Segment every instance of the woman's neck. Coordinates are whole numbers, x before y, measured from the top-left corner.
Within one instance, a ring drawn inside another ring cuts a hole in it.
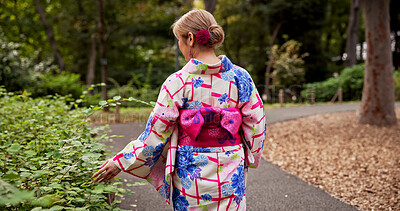
[[[214,64],[220,62],[220,60],[216,55],[213,48],[206,48],[208,49],[203,49],[200,51],[198,53],[194,58],[204,63],[209,64]]]

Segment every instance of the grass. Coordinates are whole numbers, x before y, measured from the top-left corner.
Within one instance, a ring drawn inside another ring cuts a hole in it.
[[[296,107],[301,106],[312,105],[309,103],[286,103],[281,107],[285,108],[292,107]],[[281,108],[280,104],[278,103],[274,103],[272,104],[264,104],[264,108],[267,109]],[[330,102],[317,102],[313,105],[318,105],[331,104]],[[345,101],[341,104],[357,103],[361,102],[359,101]],[[333,103],[336,104],[338,104],[338,102]]]
[[[121,108],[120,109],[120,123],[139,122],[146,122],[153,108],[149,107],[123,107]],[[99,111],[93,114],[90,118],[92,123],[95,124],[103,124],[116,123],[115,119],[115,108],[110,108],[110,112]]]

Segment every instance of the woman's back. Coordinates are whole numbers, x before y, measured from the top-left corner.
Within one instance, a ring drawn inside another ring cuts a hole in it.
[[[111,160],[113,164],[104,163],[103,167],[95,176],[105,171],[100,180],[112,178],[117,172],[115,166],[124,171],[138,177],[147,179],[168,202],[172,198],[175,210],[244,210],[246,206],[245,184],[248,167],[257,167],[261,156],[266,130],[264,109],[263,104],[252,80],[247,71],[235,65],[225,56],[216,56],[214,50],[216,45],[223,43],[224,35],[222,28],[218,26],[213,16],[204,10],[192,10],[180,18],[174,25],[173,32],[179,40],[179,47],[188,62],[183,68],[167,78],[162,86],[155,106],[148,120],[145,130],[138,139],[131,142]],[[213,64],[205,64],[200,61],[218,61]],[[106,169],[111,169],[109,174]]]

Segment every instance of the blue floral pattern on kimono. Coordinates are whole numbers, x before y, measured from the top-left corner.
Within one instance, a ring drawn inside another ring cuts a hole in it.
[[[143,142],[144,142],[144,141],[150,134],[150,130],[153,125],[152,120],[153,122],[153,118],[151,115],[148,119],[146,126],[146,128],[144,132],[140,135],[139,140]]]
[[[174,209],[180,211],[187,211],[188,209],[189,204],[185,197],[181,195],[181,192],[176,188],[174,188],[173,191],[173,197],[172,195]]]
[[[248,73],[240,69],[233,69],[236,75],[235,76],[235,84],[238,88],[239,100],[240,102],[244,102],[249,101],[253,90],[253,86],[251,78]]]

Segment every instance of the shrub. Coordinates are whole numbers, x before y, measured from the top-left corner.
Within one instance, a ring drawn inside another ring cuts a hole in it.
[[[63,72],[59,74],[54,74],[51,72],[44,73],[38,74],[37,78],[32,80],[34,81],[32,86],[25,88],[30,92],[31,92],[33,97],[52,95],[58,94],[63,96],[71,94],[74,99],[78,99],[82,93],[84,86],[80,80],[80,75],[68,72]]]
[[[321,82],[310,83],[305,85],[305,89],[301,93],[302,97],[306,99],[310,99],[310,92],[313,87],[315,94],[315,100],[318,102],[325,102],[330,101],[337,92],[339,87],[342,87],[343,93],[343,100],[346,101],[357,100],[361,100],[362,93],[364,80],[364,64],[360,64],[354,66],[350,68],[345,68],[340,75],[336,78],[333,77]]]
[[[0,85],[8,86],[10,90],[21,90],[25,86],[30,84],[29,76],[31,75],[29,70],[32,66],[32,59],[24,58],[19,55],[18,49],[20,48],[20,44],[12,42],[7,42],[7,40],[4,40],[4,34],[0,32]]]
[[[309,99],[311,98],[310,93],[311,93],[311,89],[314,89],[315,97],[315,101],[318,102],[323,102],[330,101],[334,95],[335,95],[338,90],[339,80],[338,78],[330,78],[325,81],[321,82],[317,82],[308,84],[305,85],[305,89],[301,92],[301,96],[305,99]]]
[[[350,68],[345,68],[342,72],[339,77],[339,83],[343,90],[343,100],[349,100],[347,101],[356,100],[361,100],[362,93],[363,89],[364,79],[364,64],[360,64],[354,66]]]
[[[34,63],[34,55],[30,58],[21,56],[19,53],[20,44],[3,40],[4,38],[0,32],[0,85],[4,85],[9,90],[13,91],[28,90],[34,97],[58,94],[61,95],[67,95],[71,94],[73,98],[78,99],[83,90],[82,91],[83,85],[80,79],[80,75],[68,72],[63,72],[59,74],[56,66],[52,65],[52,61],[46,60],[39,63]]]
[[[63,97],[38,98],[34,99],[28,96],[26,92],[20,95],[8,93],[0,86],[0,136],[0,199],[0,209],[25,210],[46,208],[50,207],[54,210],[68,209],[97,210],[108,210],[113,208],[106,201],[105,193],[123,193],[125,189],[117,188],[118,182],[111,185],[92,183],[91,176],[104,159],[104,153],[105,146],[99,143],[109,138],[105,135],[94,136],[100,128],[89,129],[86,124],[84,109],[71,109],[71,105],[66,104]],[[24,193],[23,197],[13,201],[8,199]],[[118,201],[113,202],[114,206]]]
[[[400,70],[396,70],[398,71],[394,71],[394,83],[395,93],[395,97],[396,101],[399,101],[400,99]]]
[[[302,44],[294,40],[288,40],[281,46],[275,45],[271,48],[270,53],[271,57],[270,62],[272,62],[272,66],[275,70],[271,73],[271,77],[274,85],[282,85],[287,87],[293,84],[302,84],[305,80],[304,60],[302,59],[308,55],[308,53],[300,54],[299,52]]]

